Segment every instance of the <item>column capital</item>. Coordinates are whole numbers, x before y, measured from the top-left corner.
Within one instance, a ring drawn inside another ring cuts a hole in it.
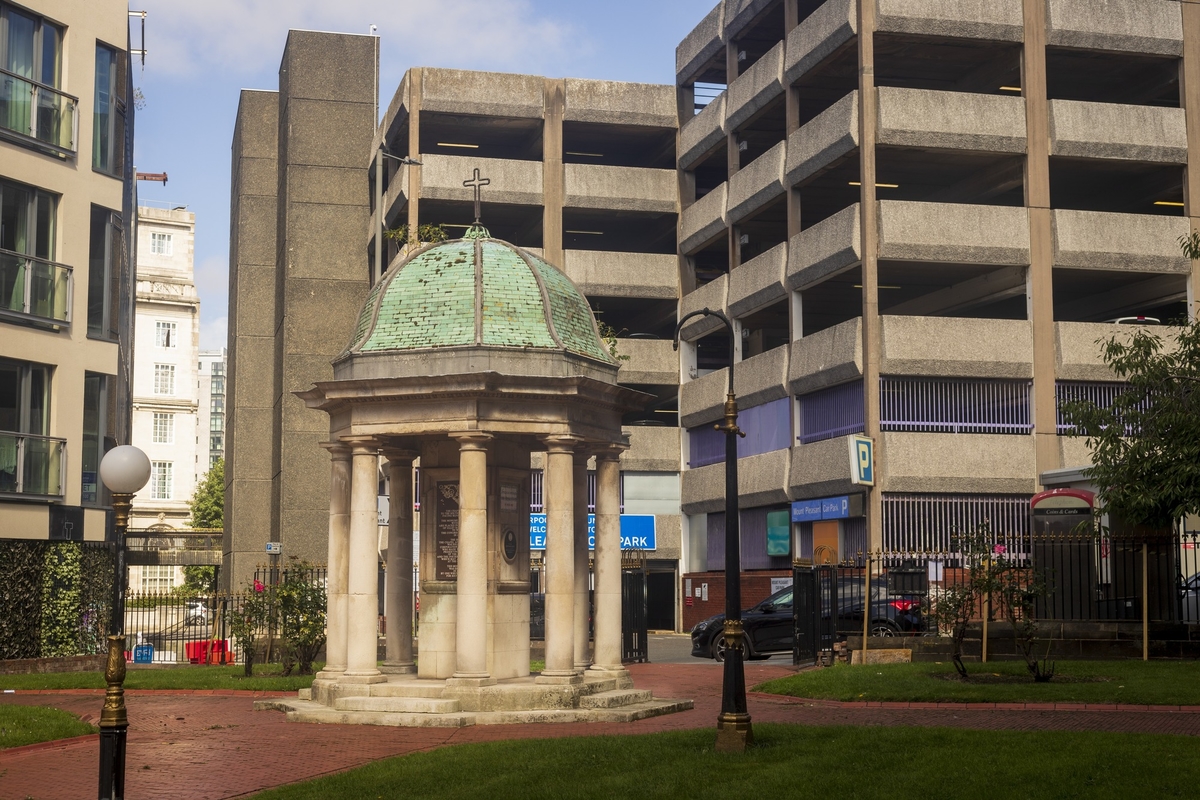
[[[341,441],[326,441],[318,444],[329,452],[334,459],[345,459],[349,457],[351,452],[351,447],[347,444]]]
[[[574,435],[556,435],[541,436],[541,441],[546,447],[547,453],[574,453],[580,445],[584,441],[582,437]]]
[[[383,456],[389,463],[410,464],[421,455],[418,451],[408,449],[385,447],[382,451]]]
[[[370,436],[347,436],[341,437],[340,442],[351,448],[353,455],[378,455],[380,444],[378,440]]]
[[[475,451],[486,449],[490,441],[494,439],[494,434],[481,431],[451,432],[450,437],[458,442],[460,450]]]
[[[629,449],[629,446],[624,444],[607,444],[597,448],[594,452],[598,462],[617,462],[622,454]]]

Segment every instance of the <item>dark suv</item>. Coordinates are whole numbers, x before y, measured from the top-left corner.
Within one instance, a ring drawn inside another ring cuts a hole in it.
[[[771,654],[792,653],[794,638],[793,603],[793,587],[786,587],[742,613],[746,657],[752,660],[769,658]],[[882,585],[872,585],[871,617],[868,630],[872,636],[891,636],[919,634],[927,630],[922,612],[920,598],[913,596],[890,596]],[[838,615],[835,626],[839,632],[862,632],[864,580],[853,577],[840,577],[838,581]],[[702,621],[691,630],[694,657],[724,660],[725,642],[722,634],[725,615],[719,614]],[[824,619],[830,619],[827,611]]]

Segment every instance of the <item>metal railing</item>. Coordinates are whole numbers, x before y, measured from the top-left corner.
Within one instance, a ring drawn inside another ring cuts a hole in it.
[[[804,445],[824,440],[863,432],[865,428],[863,384],[861,380],[841,384],[798,397],[800,412],[800,432],[798,439]]]
[[[66,458],[66,439],[11,432],[0,432],[0,494],[15,494],[44,497],[63,497],[64,485]]]
[[[127,563],[135,565],[209,565],[216,566],[222,564],[223,530],[199,530],[175,529],[171,530],[134,530],[127,533],[125,540],[128,552]]]
[[[76,98],[57,89],[31,80],[4,69],[0,69],[0,131],[33,141],[63,155],[74,155],[77,150],[78,102]]]
[[[0,314],[55,323],[69,323],[71,319],[73,274],[73,268],[44,259],[0,249]]]
[[[1003,544],[1008,552],[1029,552],[1030,522],[1030,495],[976,495],[883,493],[882,498],[883,549],[895,552],[916,553],[948,550],[957,532],[977,529],[986,523],[999,543]]]
[[[881,409],[880,430],[889,431],[957,433],[1026,434],[1033,430],[1030,409],[1031,381],[892,377],[880,377]]]
[[[1057,433],[1062,434],[1071,434],[1076,427],[1067,422],[1063,410],[1064,404],[1074,401],[1088,401],[1100,408],[1110,408],[1117,396],[1128,389],[1127,384],[1114,382],[1057,381],[1055,386],[1056,392],[1056,413]]]

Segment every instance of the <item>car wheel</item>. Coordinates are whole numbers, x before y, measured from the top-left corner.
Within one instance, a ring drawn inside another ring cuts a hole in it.
[[[874,637],[895,637],[901,635],[899,630],[892,622],[880,620],[873,623],[870,628],[870,635]]]
[[[727,648],[723,632],[715,636],[712,646],[712,657],[718,663],[724,663]],[[748,659],[749,650],[748,641],[743,639],[742,647],[743,657]]]

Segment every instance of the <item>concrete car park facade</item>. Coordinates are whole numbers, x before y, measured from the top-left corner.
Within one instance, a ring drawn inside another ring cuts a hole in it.
[[[738,329],[735,386],[749,435],[741,449],[742,563],[746,569],[787,568],[794,557],[854,558],[870,548],[912,552],[944,549],[951,530],[983,522],[1018,533],[1028,530],[1028,502],[1047,470],[1088,464],[1084,442],[1064,436],[1055,408],[1073,395],[1102,399],[1115,383],[1095,341],[1119,331],[1110,320],[1143,315],[1166,322],[1194,314],[1198,268],[1181,255],[1176,240],[1197,227],[1200,201],[1200,5],[1172,0],[999,0],[983,3],[954,0],[728,0],[717,5],[676,49],[681,134],[679,144],[681,315],[705,307],[726,311]],[[683,452],[682,499],[691,584],[698,587],[723,566],[723,470],[709,429],[722,413],[729,340],[706,318],[685,327],[680,402]],[[865,435],[874,442],[874,488],[852,483],[848,436]],[[814,516],[803,501],[845,498],[862,510]],[[768,529],[789,525],[790,548],[767,553]]]

